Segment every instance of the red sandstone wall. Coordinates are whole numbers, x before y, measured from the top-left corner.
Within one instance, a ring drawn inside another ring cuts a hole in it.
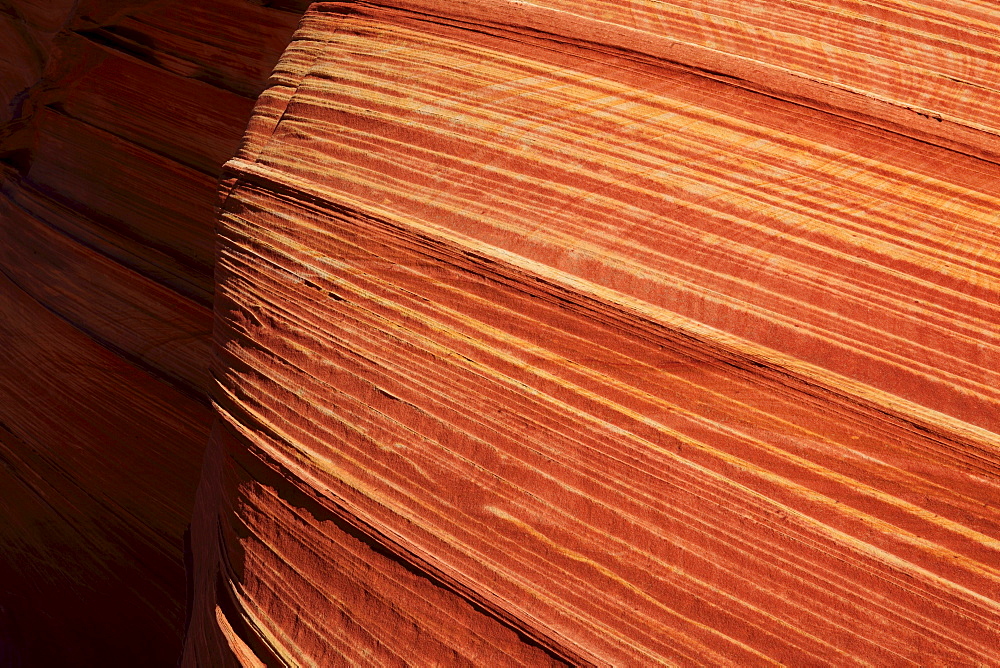
[[[966,81],[889,77],[916,65],[902,44],[927,49],[920,76],[957,69],[951,41],[986,9],[917,4],[861,16],[845,3],[819,13],[793,4],[762,13],[728,3],[700,3],[715,19],[673,3],[400,3],[313,4],[257,106],[247,139],[225,174],[216,298],[220,428],[214,437],[196,529],[198,606],[186,657],[190,665],[214,665],[236,656],[246,665],[431,661],[485,665],[532,662],[614,665],[994,664],[998,639],[998,361],[997,163],[990,161],[992,132]],[[989,58],[993,32],[962,45],[961,52]],[[920,102],[948,117],[949,125],[907,108]],[[876,20],[881,42],[862,39],[861,27]],[[988,90],[992,69],[966,71]]]
[[[0,507],[0,650],[26,666],[175,665],[180,652],[187,601],[184,543],[212,416],[208,399],[215,204],[219,169],[238,145],[255,97],[297,22],[299,14],[237,2],[100,2],[5,3],[0,19],[0,154],[3,168],[0,205]]]
[[[179,651],[188,601],[185,666],[381,664],[996,665],[1000,642],[998,313],[997,10],[969,1],[791,3],[418,0],[314,3],[292,38],[304,5],[228,1],[201,6],[181,2],[15,4],[0,20],[10,57],[2,62],[0,262],[0,651],[55,665],[172,665]],[[185,595],[184,533],[190,522],[192,546]]]

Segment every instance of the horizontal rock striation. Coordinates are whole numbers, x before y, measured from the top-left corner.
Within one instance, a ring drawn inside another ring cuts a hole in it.
[[[213,437],[194,528],[196,605],[186,656],[187,665],[376,663],[693,665],[824,664],[995,665],[1000,631],[998,512],[998,164],[993,161],[991,11],[973,3],[734,4],[730,3],[434,2],[318,2],[309,9],[256,106],[243,144],[224,172],[216,277],[216,409],[222,420]]]
[[[25,666],[176,665],[181,649],[187,594],[184,547],[212,413],[208,399],[215,209],[220,168],[238,146],[255,98],[298,20],[298,12],[262,7],[236,0],[210,3],[97,1],[93,2],[4,2],[0,21],[0,468],[0,664]]]
[[[4,3],[0,24],[0,664],[21,665],[325,666],[330,665],[1000,665],[1000,312],[997,9],[975,0],[836,0],[829,3],[631,0],[287,1],[34,0]]]

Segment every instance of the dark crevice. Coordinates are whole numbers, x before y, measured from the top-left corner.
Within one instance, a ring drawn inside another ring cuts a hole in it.
[[[115,27],[110,28],[93,28],[74,31],[80,36],[103,48],[110,50],[118,54],[134,58],[140,61],[171,73],[177,76],[198,81],[251,100],[256,100],[262,90],[263,82],[255,82],[251,85],[235,81],[221,72],[187,59],[180,55],[164,52],[170,59],[184,62],[190,71],[183,74],[168,66],[167,60],[158,56],[155,48],[142,42],[152,42],[145,35],[140,42],[135,41],[131,36],[143,34],[136,31]]]
[[[4,267],[0,266],[0,275],[47,312],[58,318],[86,336],[91,340],[124,361],[176,390],[185,396],[206,407],[210,407],[211,402],[205,391],[192,385],[181,378],[166,373],[157,367],[145,361],[139,356],[124,349],[85,326],[71,319],[61,312],[36,297],[7,272]]]

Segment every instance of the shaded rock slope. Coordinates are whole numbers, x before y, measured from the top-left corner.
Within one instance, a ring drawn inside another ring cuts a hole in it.
[[[1000,346],[998,10],[977,1],[790,2],[553,0],[400,0],[256,5],[236,0],[201,5],[175,2],[5,3],[0,219],[0,656],[29,665],[276,665],[997,665],[1000,642]]]
[[[0,603],[6,611],[0,642],[14,646],[25,666],[175,665],[182,646],[187,595],[184,546],[212,414],[208,397],[216,192],[220,169],[238,145],[255,99],[298,21],[300,14],[241,2],[55,2],[4,2],[0,23],[2,193],[0,197],[0,520]]]

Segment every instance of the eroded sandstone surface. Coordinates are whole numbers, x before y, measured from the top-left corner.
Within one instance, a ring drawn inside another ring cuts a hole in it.
[[[1000,633],[1000,329],[997,11],[984,3],[917,1],[799,3],[404,0],[255,5],[233,0],[206,7],[180,2],[12,7],[2,20],[11,34],[0,224],[0,442],[2,446],[0,640],[24,656],[127,657],[188,665],[817,665],[996,665]]]
[[[297,23],[298,13],[237,2],[97,2],[6,2],[0,18],[0,108],[3,181],[0,202],[0,498],[0,634],[27,666],[176,665],[186,618],[185,540],[212,416],[208,398],[215,213],[219,169],[237,148],[256,97]]]

